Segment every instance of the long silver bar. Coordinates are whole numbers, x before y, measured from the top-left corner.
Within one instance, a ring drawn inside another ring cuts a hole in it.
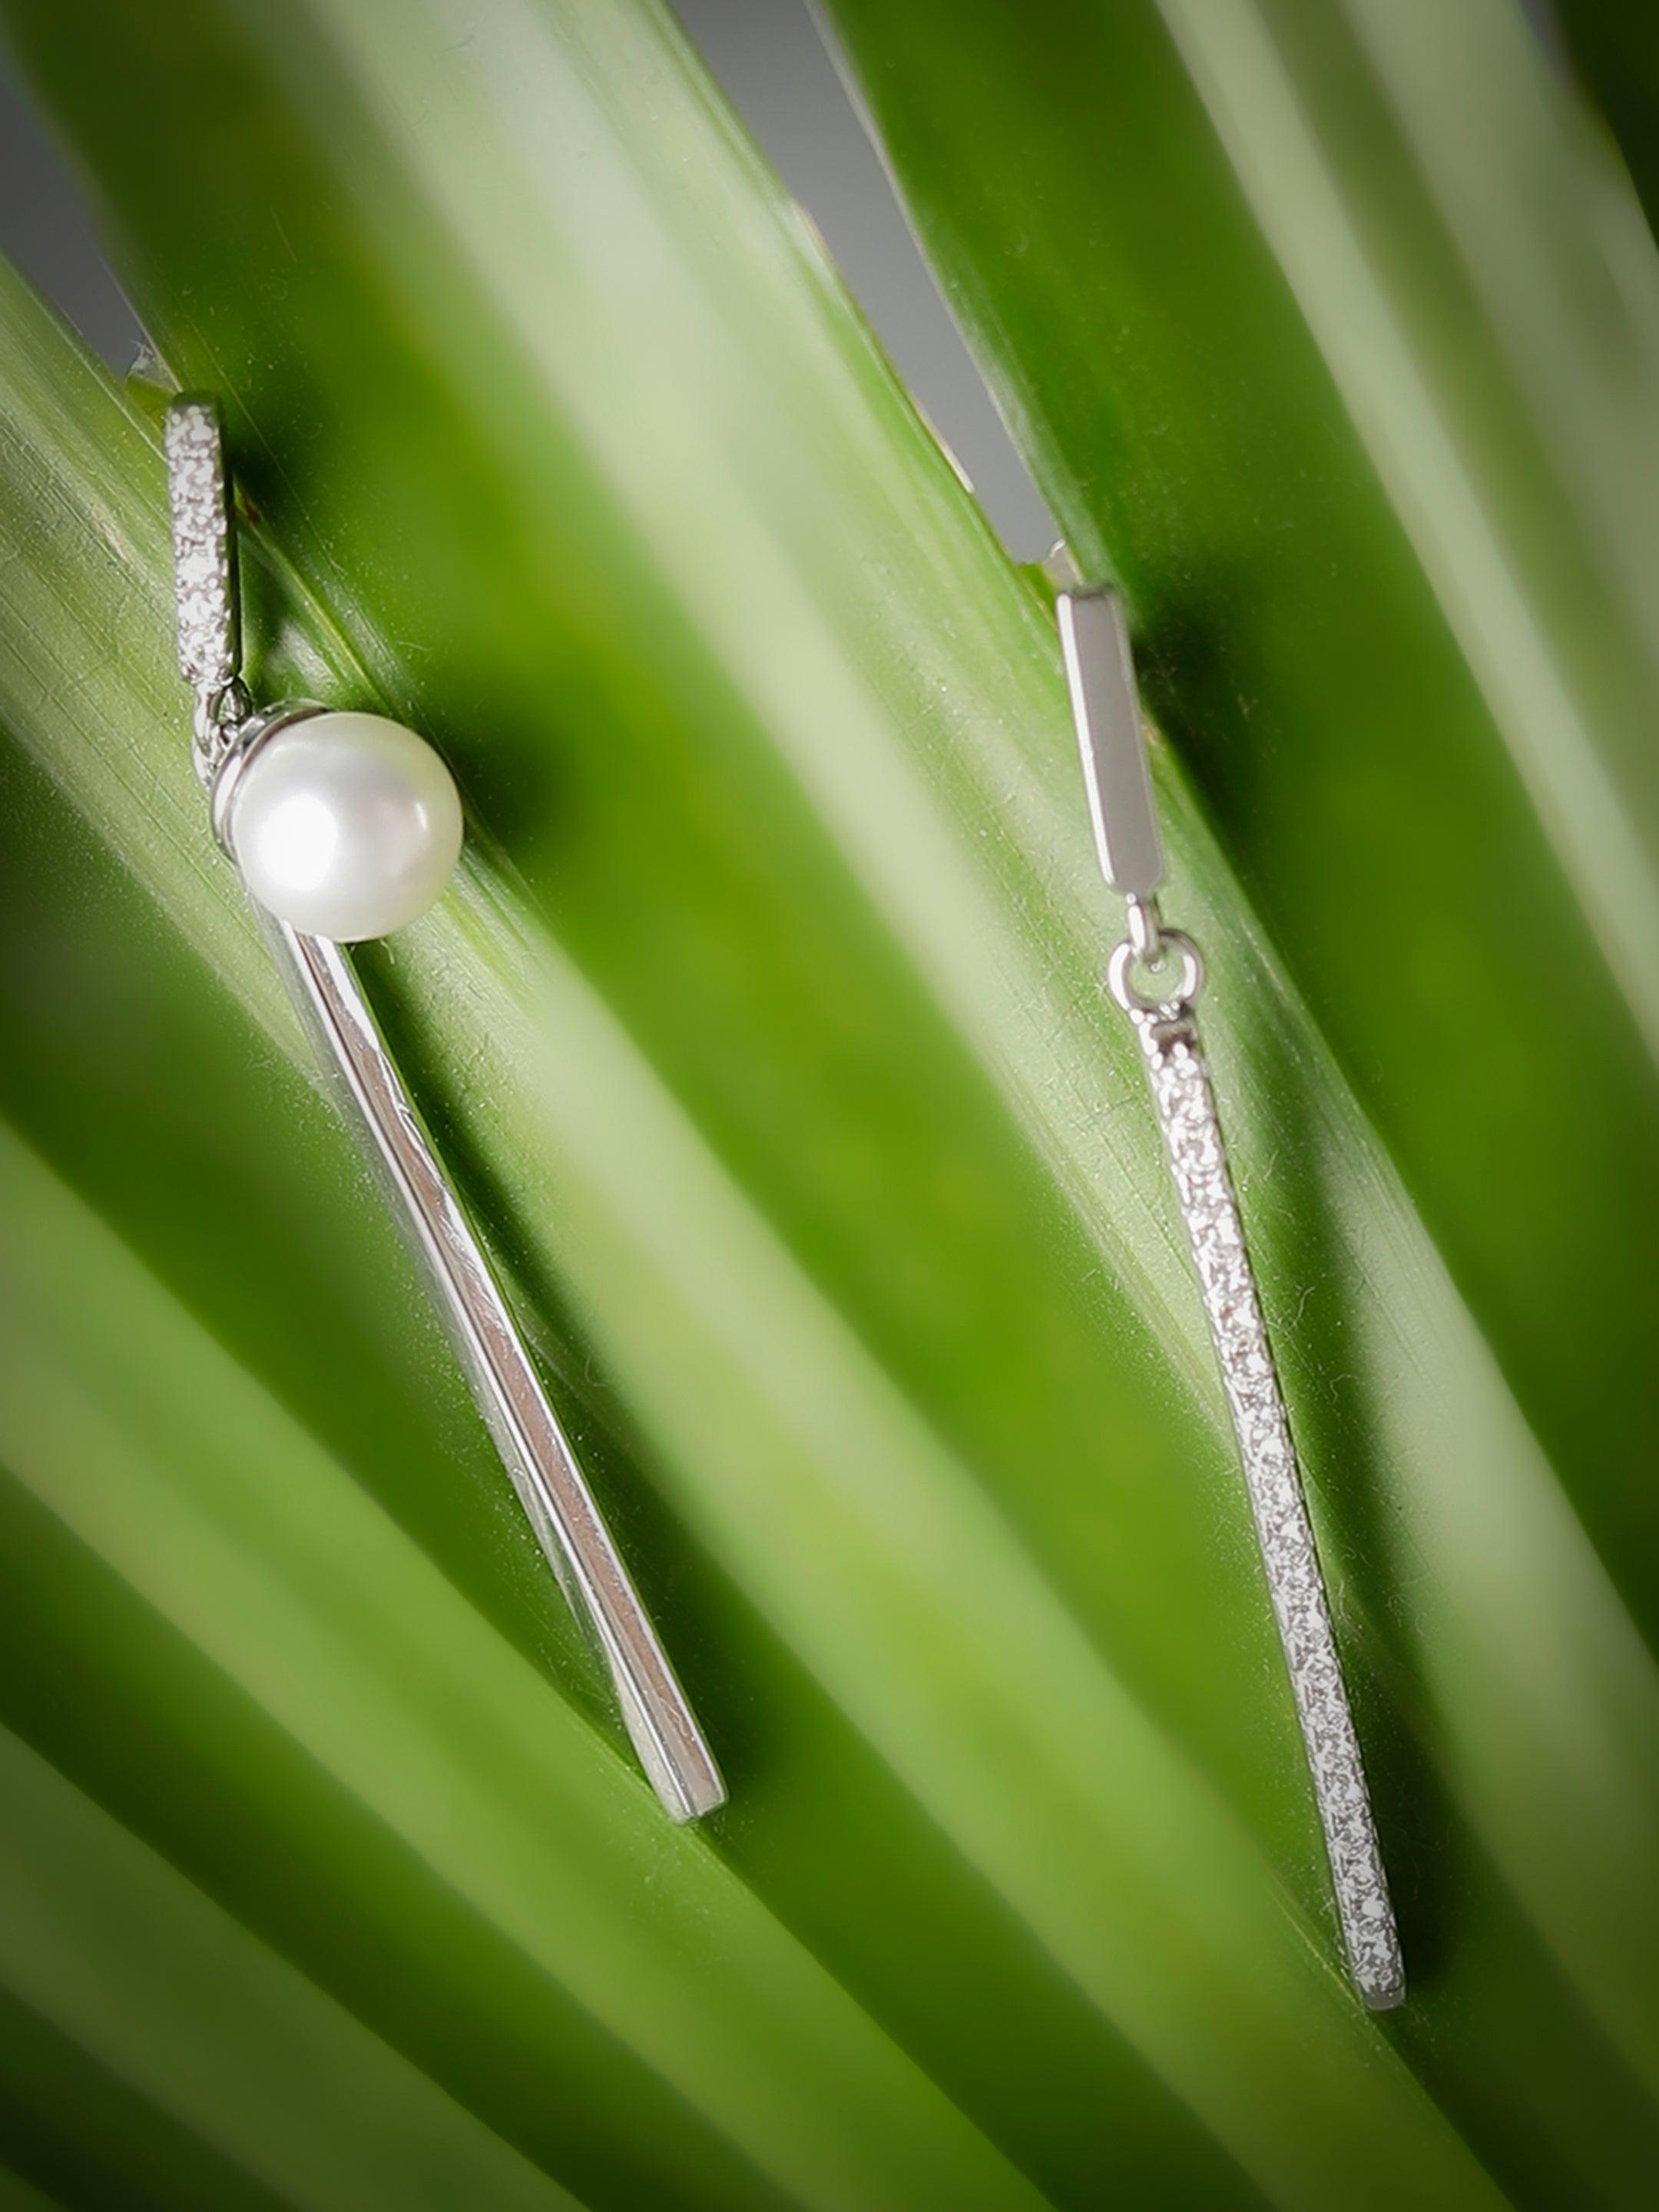
[[[1091,818],[1103,873],[1127,902],[1128,935],[1111,956],[1109,988],[1135,1024],[1243,1463],[1249,1502],[1314,1785],[1345,1948],[1356,1990],[1371,2009],[1387,2009],[1404,2001],[1404,1963],[1297,1461],[1248,1252],[1194,1009],[1203,981],[1202,960],[1189,938],[1163,927],[1156,905],[1164,867],[1127,627],[1115,594],[1080,585],[1058,592],[1057,617]],[[1138,962],[1154,984],[1149,997],[1132,980]]]
[[[1404,2001],[1403,1965],[1389,1889],[1296,1455],[1243,1230],[1195,1018],[1188,1008],[1133,1012],[1242,1459],[1255,1524],[1311,1772],[1343,1936],[1355,1986],[1369,2008],[1385,2010]]]
[[[1056,611],[1093,831],[1103,872],[1109,885],[1131,900],[1150,901],[1164,879],[1164,863],[1160,830],[1153,799],[1128,636],[1120,599],[1108,589],[1060,592]]]
[[[614,1682],[627,1729],[649,1778],[670,1817],[683,1822],[710,1812],[726,1800],[722,1778],[535,1371],[483,1249],[437,1158],[389,1053],[345,951],[336,943],[304,935],[256,908],[276,961],[349,1120],[358,1128],[424,1267],[480,1407],[535,1534],[574,1607],[589,1622]]]

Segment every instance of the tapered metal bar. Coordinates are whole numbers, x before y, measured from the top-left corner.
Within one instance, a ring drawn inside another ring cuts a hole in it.
[[[438,1160],[388,1052],[344,949],[261,915],[269,943],[349,1121],[358,1128],[422,1259],[477,1401],[541,1546],[575,1608],[589,1622],[615,1683],[625,1723],[647,1775],[671,1817],[684,1822],[715,1809],[726,1797],[720,1775],[540,1383],[482,1247]]]
[[[1251,1267],[1195,1019],[1189,1009],[1133,1012],[1235,1430],[1264,1565],[1312,1775],[1344,1941],[1355,1985],[1368,2007],[1389,2009],[1404,1999],[1403,1966],[1387,1881],[1297,1458]]]
[[[1164,863],[1160,830],[1154,804],[1127,631],[1120,602],[1114,592],[1097,590],[1060,592],[1056,601],[1057,617],[1091,821],[1103,872],[1109,885],[1131,900],[1150,901],[1164,879]]]

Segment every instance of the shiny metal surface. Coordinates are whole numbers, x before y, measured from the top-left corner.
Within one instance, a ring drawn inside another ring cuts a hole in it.
[[[1270,1595],[1313,1781],[1344,1944],[1355,1986],[1368,2008],[1384,2010],[1404,2001],[1403,1963],[1367,1786],[1297,1457],[1242,1225],[1208,1074],[1191,1006],[1161,1008],[1132,1007],[1235,1431]]]
[[[1059,592],[1057,613],[1097,846],[1108,881],[1126,896],[1127,933],[1109,956],[1108,989],[1132,1020],[1139,1042],[1234,1429],[1266,1576],[1309,1764],[1350,1976],[1368,2008],[1387,2009],[1404,2001],[1404,1968],[1368,1790],[1297,1461],[1247,1247],[1194,1007],[1205,982],[1202,958],[1190,937],[1163,923],[1156,896],[1164,871],[1127,630],[1113,594],[1079,588]]]
[[[538,1539],[579,1617],[589,1626],[615,1685],[624,1722],[650,1781],[673,1820],[691,1820],[725,1802],[723,1781],[546,1396],[477,1235],[441,1165],[381,1036],[348,957],[338,945],[297,932],[252,903],[346,1117],[356,1129],[424,1268],[477,1401]],[[164,433],[173,525],[179,671],[194,692],[195,763],[208,795],[214,833],[232,859],[228,823],[239,781],[261,745],[278,731],[326,710],[309,701],[285,701],[257,711],[240,679],[240,648],[228,483],[217,407],[210,397],[185,396],[169,406]]]
[[[268,941],[349,1118],[360,1132],[416,1249],[480,1407],[535,1534],[572,1602],[589,1623],[615,1684],[625,1723],[647,1775],[669,1814],[680,1822],[708,1813],[726,1799],[722,1779],[526,1352],[482,1247],[430,1145],[343,949],[262,915]]]
[[[1109,884],[1129,899],[1149,902],[1165,878],[1160,829],[1155,809],[1129,642],[1121,603],[1109,590],[1061,592],[1056,599],[1056,612],[1093,830],[1103,872]]]
[[[1108,965],[1108,986],[1120,1006],[1131,1015],[1189,1009],[1204,986],[1203,961],[1194,943],[1185,933],[1165,928],[1158,937],[1157,957],[1149,958],[1133,938],[1125,938],[1114,951]],[[1152,975],[1155,988],[1144,993],[1133,980],[1138,969]],[[1168,972],[1171,960],[1178,961],[1178,970],[1172,978]]]

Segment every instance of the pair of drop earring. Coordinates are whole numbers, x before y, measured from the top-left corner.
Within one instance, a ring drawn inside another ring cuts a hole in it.
[[[671,1819],[695,1820],[726,1801],[721,1776],[520,1338],[496,1279],[392,1060],[343,946],[389,933],[425,912],[442,891],[462,849],[463,811],[447,768],[425,740],[385,718],[292,701],[256,709],[242,683],[228,480],[216,407],[210,399],[186,396],[171,404],[164,428],[173,534],[179,670],[195,695],[195,760],[217,841],[237,868],[344,1115],[355,1125],[421,1260],[477,1402],[544,1553],[599,1646],[641,1763]],[[1060,631],[1096,841],[1106,881],[1127,900],[1127,933],[1109,958],[1108,987],[1138,1036],[1232,1419],[1314,1786],[1349,1970],[1362,1999],[1378,2009],[1401,2002],[1404,1978],[1394,1917],[1298,1468],[1246,1247],[1194,1013],[1204,975],[1198,949],[1158,911],[1164,869],[1127,632],[1110,592],[1079,589],[1058,595]]]

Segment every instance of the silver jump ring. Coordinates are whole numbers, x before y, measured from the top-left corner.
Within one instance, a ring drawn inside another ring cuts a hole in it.
[[[234,678],[225,684],[198,691],[192,720],[197,760],[204,781],[213,765],[252,711],[251,696],[240,678]]]
[[[1136,966],[1146,966],[1132,939],[1127,938],[1114,949],[1108,969],[1109,988],[1119,1006],[1129,1014],[1174,1016],[1194,1001],[1203,988],[1204,970],[1201,957],[1192,939],[1182,931],[1165,927],[1161,933],[1163,956],[1156,967],[1165,965],[1171,952],[1180,955],[1180,975],[1175,988],[1150,997],[1137,988],[1131,973]]]

